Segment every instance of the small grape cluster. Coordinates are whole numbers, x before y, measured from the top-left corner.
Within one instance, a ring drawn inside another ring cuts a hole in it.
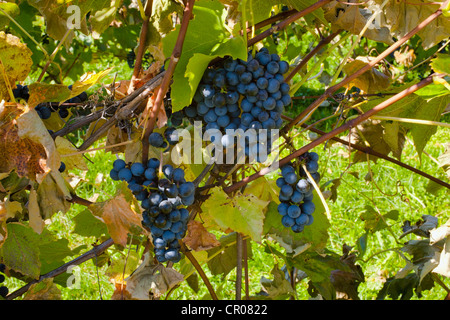
[[[3,273],[1,274],[0,275],[0,283],[3,283],[5,280],[4,271],[5,273],[6,266],[2,263],[0,263],[0,273]],[[1,287],[0,285],[0,296],[2,296],[4,298],[8,295],[9,291],[7,287],[2,285]]]
[[[310,179],[301,165],[297,174],[293,164],[287,164],[281,167],[281,177],[277,179],[276,184],[280,189],[278,211],[282,216],[282,225],[297,233],[302,232],[305,226],[313,224],[313,214],[315,210],[315,206],[313,202],[313,192],[314,188]],[[318,163],[319,157],[317,153],[313,152],[308,152],[299,157],[299,162],[304,164],[306,169],[317,184],[320,180],[320,175],[318,171]]]
[[[188,206],[194,203],[195,199],[195,186],[193,182],[186,181],[184,169],[178,168],[174,168],[171,164],[162,165],[159,160],[155,158],[150,158],[146,164],[138,162],[127,165],[124,160],[118,159],[114,161],[113,168],[110,172],[110,177],[117,181],[122,180],[128,182],[128,187],[132,192],[137,200],[141,202],[141,206],[144,210],[142,216],[142,224],[149,229],[151,233],[154,246],[154,251],[157,259],[160,263],[167,261],[178,262],[181,258],[179,242],[186,234],[189,211],[183,206]]]
[[[68,107],[64,105],[58,106],[58,104],[45,102],[37,105],[35,109],[41,119],[45,120],[51,117],[52,112],[58,112],[59,116],[63,119],[69,117],[69,112]],[[28,102],[29,96],[29,91],[28,87],[18,84],[14,90],[13,88],[13,94],[16,99],[22,99]],[[82,93],[65,101],[65,103],[81,103],[87,100],[88,96],[86,92],[82,92]],[[71,90],[72,84],[67,87]]]
[[[261,48],[253,58],[252,51],[248,53],[247,61],[228,58],[218,67],[206,69],[193,98],[193,103],[181,111],[172,114],[172,124],[181,124],[184,116],[192,122],[198,120],[206,122],[205,130],[212,129],[220,130],[222,134],[221,141],[225,148],[235,146],[235,136],[226,133],[228,129],[241,130],[253,129],[259,132],[259,138],[253,139],[253,143],[244,141],[240,146],[244,148],[246,156],[253,155],[257,157],[261,148],[265,147],[270,155],[271,147],[271,130],[281,128],[282,122],[281,116],[286,106],[290,105],[291,99],[289,93],[290,87],[284,80],[284,74],[288,71],[289,65],[286,61],[282,61],[277,54],[270,54],[267,48]],[[266,159],[256,159],[262,163]],[[265,133],[258,130],[267,129]]]

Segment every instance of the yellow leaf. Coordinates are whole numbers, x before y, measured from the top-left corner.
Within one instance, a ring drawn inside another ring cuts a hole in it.
[[[68,156],[62,156],[61,158],[65,165],[68,170],[75,168],[80,170],[87,171],[88,169],[87,165],[83,156],[80,152],[79,154]],[[58,136],[55,140],[56,148],[59,154],[64,155],[76,153],[78,151],[76,147],[68,140],[64,138]]]
[[[28,207],[29,223],[30,226],[36,233],[41,234],[44,228],[45,224],[42,218],[39,207],[36,190],[32,189],[30,192],[28,203]]]

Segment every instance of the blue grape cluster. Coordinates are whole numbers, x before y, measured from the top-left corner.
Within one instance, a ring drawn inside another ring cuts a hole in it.
[[[174,167],[168,164],[162,166],[159,160],[155,158],[151,158],[146,164],[138,162],[130,164],[126,164],[124,160],[118,159],[114,161],[113,166],[110,172],[110,177],[116,181],[122,180],[128,182],[128,187],[132,192],[141,205],[144,210],[142,216],[142,224],[150,230],[154,246],[154,251],[157,259],[160,263],[167,261],[178,262],[181,258],[179,240],[185,236],[187,228],[189,213],[185,206],[189,206],[193,204],[195,200],[195,183],[185,180],[185,173],[183,169]]]
[[[313,214],[315,210],[315,206],[313,202],[313,192],[314,188],[310,180],[302,166],[299,167],[298,174],[292,164],[287,164],[281,167],[281,177],[277,179],[276,184],[280,189],[278,211],[282,218],[282,223],[286,228],[290,228],[296,233],[302,232],[305,226],[313,224]],[[318,163],[319,157],[317,153],[313,152],[307,152],[299,158],[300,163],[304,163],[307,170],[317,184],[320,180],[320,175],[318,171]]]
[[[51,117],[52,112],[58,112],[59,116],[63,119],[69,117],[69,112],[68,107],[63,105],[59,106],[55,104],[49,103],[44,102],[37,105],[35,109],[41,119],[45,120]],[[27,86],[23,85],[17,84],[15,89],[11,90],[13,91],[14,98],[18,99],[22,99],[28,102],[29,96],[29,90]],[[85,101],[89,98],[86,92],[82,92],[82,93],[65,101],[65,103],[80,103]],[[71,90],[72,84],[67,87]]]
[[[8,295],[9,291],[7,287],[2,285],[1,287],[0,285],[0,296],[4,298]],[[4,273],[6,268],[5,264],[1,263],[0,264],[0,273]],[[0,283],[3,283],[5,280],[5,276],[2,274],[0,274]]]
[[[249,51],[247,61],[228,58],[218,67],[206,69],[193,98],[193,103],[181,111],[172,114],[172,121],[174,125],[181,124],[184,116],[191,121],[200,120],[206,123],[205,130],[212,129],[219,130],[222,134],[221,138],[222,145],[226,148],[235,146],[235,136],[226,133],[228,129],[242,129],[245,133],[246,129],[254,129],[258,134],[254,142],[242,141],[240,146],[244,148],[246,156],[254,155],[256,158],[260,149],[265,147],[268,155],[271,150],[271,130],[281,128],[282,124],[281,114],[284,112],[284,108],[292,103],[289,93],[290,87],[284,80],[284,74],[289,70],[289,65],[286,61],[282,61],[277,54],[270,54],[267,48],[261,48],[254,56]],[[262,163],[266,159],[256,159]],[[258,131],[266,128],[266,132]]]

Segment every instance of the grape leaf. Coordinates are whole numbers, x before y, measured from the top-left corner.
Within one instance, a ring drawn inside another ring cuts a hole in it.
[[[171,268],[167,268],[160,264],[154,264],[153,259],[149,251],[144,254],[144,260],[130,277],[126,278],[126,295],[129,299],[146,300],[150,300],[150,292],[153,298],[159,298],[163,294],[179,283],[184,279],[183,275]]]
[[[48,174],[47,174],[39,185],[37,189],[38,201],[42,217],[46,219],[50,218],[54,214],[58,212],[67,212],[70,208],[71,204],[72,203],[68,201],[72,198],[69,190],[64,179],[59,171],[52,171]]]
[[[202,208],[203,212],[208,215],[224,230],[231,229],[249,236],[256,241],[260,241],[263,230],[264,210],[270,202],[262,200],[251,194],[242,194],[238,193],[231,198],[219,187],[211,188],[211,196],[203,203]]]
[[[431,60],[431,66],[433,70],[437,73],[443,73],[450,74],[450,54],[448,54],[436,53],[436,57]]]
[[[387,116],[403,118],[408,118],[433,121],[439,121],[442,113],[450,101],[450,95],[446,94],[428,100],[416,94],[411,94],[406,97],[396,102],[387,108],[377,113],[382,116]],[[408,130],[412,135],[416,151],[420,156],[428,141],[438,128],[433,125],[428,125],[402,122],[398,127],[400,135],[402,130]],[[382,97],[384,98],[370,100],[365,104],[361,105],[362,111],[367,111],[387,99],[389,97]],[[412,84],[408,84],[403,87],[392,89],[396,92],[400,92],[405,88],[410,86]]]
[[[42,218],[38,202],[37,194],[36,190],[32,189],[29,195],[28,206],[29,224],[36,233],[41,234],[45,226],[45,224]]]
[[[38,279],[40,275],[40,271],[41,263],[39,257],[39,235],[33,231],[31,227],[26,226],[19,223],[8,223],[6,225],[7,235],[0,249],[0,253],[3,259],[3,263],[15,271],[35,279]]]
[[[120,284],[124,283],[124,279],[131,275],[138,266],[139,265],[140,255],[137,251],[130,251],[125,255],[117,255],[117,257],[112,257],[110,264],[108,268],[105,273],[110,279],[110,281],[116,284]]]
[[[11,34],[4,34],[6,33],[0,30],[0,100],[10,101],[11,97],[8,90],[8,84],[5,80],[6,77],[12,90],[16,86],[16,82],[24,81],[31,70],[32,62],[31,58],[32,52],[19,38]]]
[[[439,262],[435,269],[434,268],[432,272],[440,274],[446,277],[450,277],[450,219],[445,224],[441,226],[430,231],[430,244],[434,245],[440,242],[444,243],[442,247],[441,246],[442,250],[439,256]]]
[[[188,222],[187,229],[187,233],[183,241],[188,246],[195,251],[208,250],[212,248],[220,245],[220,243],[213,234],[208,232],[205,228],[202,223],[198,221],[193,220]]]
[[[370,69],[349,83],[348,86],[350,88],[354,86],[361,89],[362,92],[369,93],[374,93],[378,92],[383,91],[389,88],[391,82],[389,76],[385,74],[374,68]],[[371,58],[359,56],[355,59],[345,64],[343,70],[347,75],[351,75],[368,64]]]
[[[89,16],[89,22],[91,26],[93,31],[98,35],[102,34],[110,25],[113,20],[115,19],[116,13],[118,9],[122,4],[124,0],[106,0],[100,1],[96,0],[95,3],[95,12]],[[98,36],[95,37],[98,38]]]
[[[212,60],[216,57],[221,57],[228,55],[246,60],[247,52],[245,44],[243,40],[239,38],[230,39],[230,33],[227,29],[224,20],[226,16],[225,8],[219,1],[211,1],[201,0],[196,2],[193,12],[194,17],[190,22],[184,42],[181,56],[176,67],[173,78],[173,83],[171,87],[171,95],[173,112],[177,111],[190,104],[199,80],[203,74],[204,70],[204,65],[208,59]],[[173,49],[179,32],[180,26],[178,25],[176,29],[162,39],[164,56],[169,57]],[[190,69],[186,68],[190,62]]]
[[[84,237],[92,237],[99,238],[103,235],[108,235],[108,231],[107,227],[103,221],[95,216],[87,209],[77,214],[73,219],[75,226],[73,232],[78,234]]]
[[[46,278],[39,282],[31,285],[22,300],[60,300],[62,296],[61,291],[56,285],[53,278]]]
[[[406,1],[401,1],[389,0],[382,10],[378,21],[380,26],[389,28],[393,37],[398,39],[404,36],[416,26],[440,8],[439,2],[444,1],[431,2],[427,0],[419,0],[413,4]],[[422,39],[422,46],[426,51],[443,40],[449,37],[450,33],[450,25],[447,17],[441,15],[416,34]],[[373,11],[379,9],[384,0],[370,0],[367,7]]]
[[[82,154],[79,154],[61,157],[62,161],[66,164],[66,170],[70,170],[74,168],[85,171],[89,170],[88,169],[87,165],[84,158]],[[56,149],[60,155],[66,155],[76,153],[78,150],[70,141],[64,138],[58,136],[55,140]]]
[[[364,8],[354,5],[349,5],[341,3],[337,1],[332,1],[322,7],[325,12],[324,16],[331,25],[331,29],[335,32],[340,29],[346,30],[355,35],[359,35],[369,20],[373,13],[370,9]],[[387,27],[381,27],[373,23],[372,22],[362,36],[375,41],[383,42],[390,45],[393,41],[390,31]]]
[[[220,237],[219,241],[221,246],[219,246],[207,251],[208,257],[207,263],[210,270],[213,275],[217,275],[222,274],[222,276],[225,276],[232,270],[237,266],[237,254],[236,235],[236,231],[231,233]],[[253,255],[253,253],[250,241],[247,241],[247,255],[250,260]]]
[[[261,278],[260,282],[263,287],[265,292],[268,294],[267,298],[271,299],[280,300],[284,300],[296,294],[290,283],[286,278],[284,272],[280,270],[276,263],[270,273],[273,275],[273,280],[270,280],[264,277]]]
[[[20,14],[20,10],[18,5],[16,3],[10,2],[3,2],[3,0],[0,4],[0,8],[4,11],[10,16],[14,18]],[[9,25],[10,21],[10,20],[4,13],[0,11],[0,29],[4,29]]]

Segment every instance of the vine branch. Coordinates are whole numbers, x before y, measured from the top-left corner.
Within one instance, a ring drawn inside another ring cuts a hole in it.
[[[354,73],[350,75],[344,79],[339,83],[327,89],[324,93],[302,112],[292,121],[282,128],[281,131],[283,134],[289,130],[299,122],[306,119],[310,117],[313,112],[321,103],[327,99],[336,91],[346,85],[372,68],[381,61],[407,41],[413,36],[423,29],[434,20],[438,18],[442,13],[442,9],[440,8],[420,23],[408,33],[363,67]],[[447,4],[449,0],[446,1]]]
[[[355,127],[362,122],[368,119],[372,116],[396,102],[418,90],[432,83],[433,83],[433,77],[442,77],[445,75],[439,74],[432,74],[418,83],[404,90],[388,99],[371,109],[341,126],[325,134],[308,144],[292,153],[279,161],[279,166],[281,167],[304,153],[343,132]],[[255,180],[273,171],[271,167],[266,167],[258,172],[239,181],[223,189],[226,193],[230,193]]]

